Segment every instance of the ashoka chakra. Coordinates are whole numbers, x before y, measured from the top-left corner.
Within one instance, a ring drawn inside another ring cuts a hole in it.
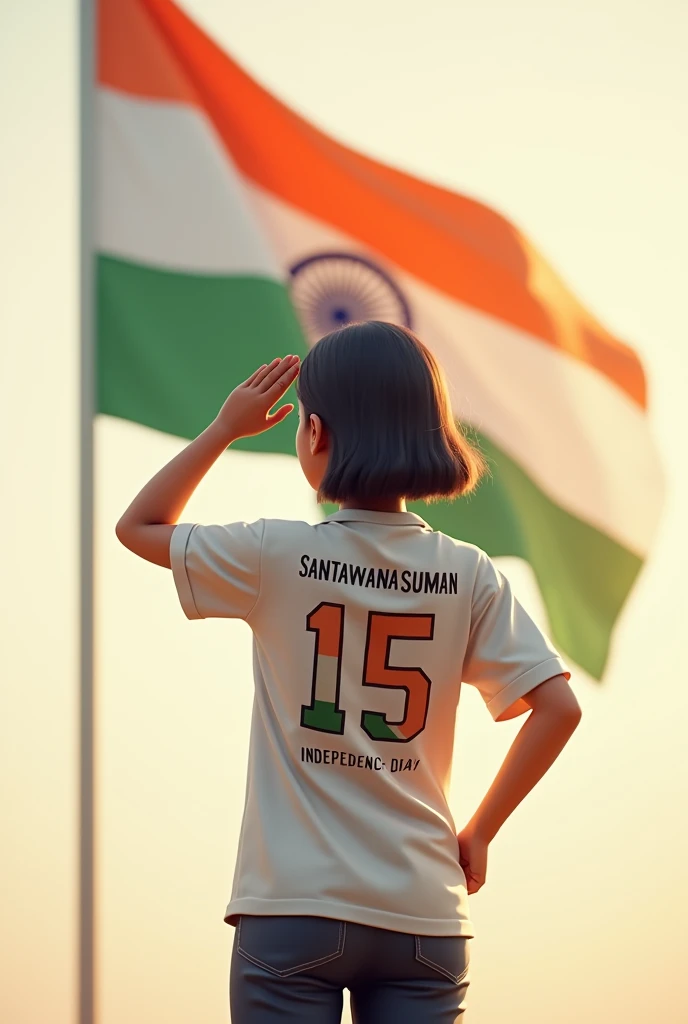
[[[325,253],[308,257],[292,267],[291,296],[305,332],[311,342],[348,323],[367,320],[381,320],[411,327],[410,311],[403,293],[387,273],[365,258],[347,253]]]

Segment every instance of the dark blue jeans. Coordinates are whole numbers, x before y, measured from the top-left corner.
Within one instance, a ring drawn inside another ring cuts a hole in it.
[[[344,988],[349,988],[353,1024],[452,1024],[464,1016],[470,954],[470,938],[455,936],[431,936],[407,934],[323,917],[303,916],[241,916],[236,928],[230,969],[230,1000],[232,1024],[340,1024]]]

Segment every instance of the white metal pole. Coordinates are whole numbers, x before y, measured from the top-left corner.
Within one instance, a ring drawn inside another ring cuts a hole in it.
[[[79,0],[79,69],[80,225],[79,287],[80,291],[80,471],[79,475],[80,629],[79,813],[78,1008],[78,1024],[95,1024],[95,871],[94,854],[95,832],[94,737],[94,438],[95,393],[93,224],[94,168],[93,138],[94,118],[93,104],[95,65],[95,0]]]

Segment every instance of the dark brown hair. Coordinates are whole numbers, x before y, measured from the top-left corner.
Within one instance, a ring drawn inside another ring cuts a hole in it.
[[[319,340],[302,362],[296,392],[307,416],[314,413],[320,417],[328,433],[330,448],[327,468],[318,493],[318,500],[335,502],[397,498],[433,500],[461,495],[473,489],[486,467],[483,458],[454,421],[444,375],[432,354],[410,329],[382,321],[369,321],[341,327]]]

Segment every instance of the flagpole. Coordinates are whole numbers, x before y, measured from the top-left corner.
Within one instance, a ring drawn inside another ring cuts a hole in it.
[[[94,852],[95,830],[94,769],[94,442],[93,434],[95,407],[93,228],[94,166],[93,143],[93,89],[95,73],[95,0],[79,0],[79,108],[80,190],[79,258],[80,324],[79,531],[80,557],[79,581],[80,591],[80,634],[79,647],[80,669],[79,743],[78,988],[78,1024],[95,1024],[95,871]]]

